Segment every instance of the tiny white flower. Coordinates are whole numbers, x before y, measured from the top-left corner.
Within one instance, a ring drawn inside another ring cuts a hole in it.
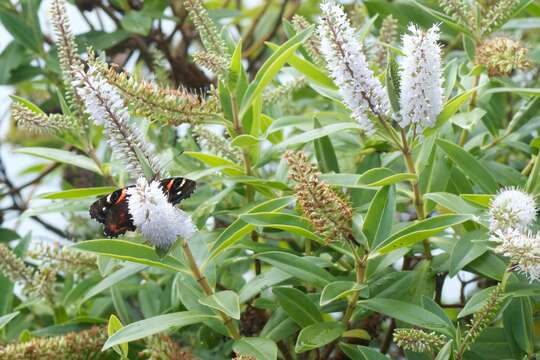
[[[437,42],[439,38],[439,27],[435,25],[427,31],[423,31],[411,23],[409,27],[410,34],[403,35],[403,51],[405,55],[401,60],[400,73],[400,114],[399,125],[403,128],[415,123],[420,131],[435,124],[436,119],[442,108],[442,83],[441,50]]]
[[[531,282],[540,279],[540,235],[529,232],[524,232],[517,229],[507,229],[505,230],[498,230],[492,235],[491,240],[498,243],[495,251],[511,259],[517,269],[525,275]]]
[[[524,230],[530,226],[536,219],[536,204],[534,198],[529,194],[516,188],[505,188],[490,202],[489,215],[490,229],[493,233],[498,230],[505,230],[509,228],[515,228],[520,230]]]
[[[321,22],[318,28],[321,39],[321,51],[327,63],[327,67],[339,90],[344,102],[352,112],[352,116],[366,133],[370,134],[374,132],[374,126],[368,117],[369,111],[377,116],[381,116],[388,112],[389,108],[388,99],[383,87],[371,70],[362,49],[362,45],[359,41],[342,7],[332,1],[324,1],[321,5],[322,15]]]
[[[162,190],[159,182],[155,181],[148,183],[146,179],[142,177],[137,180],[136,186],[130,187],[127,192],[129,196],[128,201],[128,208],[134,225],[138,227],[145,238],[156,247],[162,249],[168,249],[174,244],[178,236],[184,239],[188,239],[194,236],[197,230],[189,215],[177,208],[167,201],[166,196]]]

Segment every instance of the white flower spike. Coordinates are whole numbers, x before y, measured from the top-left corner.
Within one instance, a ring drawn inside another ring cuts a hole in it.
[[[490,231],[495,232],[498,230],[506,231],[508,229],[516,229],[524,231],[536,220],[536,214],[537,210],[534,198],[529,194],[516,188],[505,188],[490,202],[489,215]]]
[[[400,114],[399,124],[402,129],[415,123],[420,133],[425,128],[431,127],[435,124],[436,119],[442,108],[442,83],[441,50],[437,42],[439,38],[439,28],[436,24],[427,31],[423,31],[414,25],[409,25],[409,34],[403,35],[403,51],[405,55],[401,60],[400,82]]]
[[[497,230],[490,240],[499,243],[495,251],[510,258],[515,267],[528,278],[530,282],[540,279],[540,235],[528,232],[524,232],[517,229],[509,229],[505,230]]]
[[[103,78],[95,68],[91,66],[86,72],[80,67],[73,67],[74,79],[72,83],[79,96],[84,102],[86,110],[92,120],[98,125],[103,124],[111,147],[116,156],[124,162],[129,173],[137,177],[144,176],[144,171],[135,148],[139,149],[144,156],[153,172],[159,175],[161,171],[161,167],[151,145],[145,141],[143,134],[136,128],[129,124],[129,115],[122,98],[116,89]]]
[[[388,99],[383,87],[370,69],[360,43],[342,7],[332,1],[325,1],[320,5],[323,15],[318,29],[321,39],[321,51],[327,63],[327,67],[340,92],[344,102],[352,112],[352,116],[366,133],[370,134],[374,133],[374,125],[368,118],[369,111],[379,117],[385,115],[389,109]]]
[[[137,180],[136,186],[128,188],[127,193],[129,195],[128,202],[128,208],[134,225],[138,227],[145,238],[159,250],[167,251],[175,242],[178,236],[184,239],[188,239],[194,236],[197,230],[189,215],[177,208],[167,201],[166,196],[160,187],[160,183],[156,181],[148,183],[146,179],[142,177]]]

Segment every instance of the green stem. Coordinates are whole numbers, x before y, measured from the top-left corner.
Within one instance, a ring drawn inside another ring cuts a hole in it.
[[[187,240],[183,240],[183,244],[182,245],[185,256],[194,277],[201,287],[206,295],[210,296],[214,294],[214,292],[210,286],[205,276],[203,275],[198,266],[191,251]],[[240,339],[240,335],[232,320],[229,316],[219,310],[218,313],[222,320],[231,338],[236,340]]]
[[[422,195],[417,178],[418,178],[414,162],[412,156],[411,150],[407,141],[407,137],[404,129],[401,129],[402,147],[402,152],[404,156],[406,165],[408,172],[416,176],[416,180],[412,180],[411,184],[413,192],[413,200],[418,220],[424,220],[426,216],[425,216],[423,199]],[[424,254],[427,260],[431,261],[432,257],[429,242],[427,239],[423,240]]]

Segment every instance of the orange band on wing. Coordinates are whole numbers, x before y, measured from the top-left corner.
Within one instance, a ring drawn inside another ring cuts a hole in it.
[[[167,185],[166,187],[168,192],[169,191],[170,191],[174,183],[174,180],[176,179],[171,179]]]
[[[118,204],[126,198],[127,193],[127,189],[123,188],[121,193],[119,197],[115,203],[113,204],[116,205]]]

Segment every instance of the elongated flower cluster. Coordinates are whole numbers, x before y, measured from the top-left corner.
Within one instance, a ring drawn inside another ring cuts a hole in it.
[[[397,20],[391,15],[385,17],[381,25],[378,41],[382,44],[386,44],[391,45],[397,41],[398,37],[398,28],[399,24]],[[385,46],[379,45],[377,49],[377,59],[381,67],[386,64],[388,50]]]
[[[481,35],[489,34],[495,30],[512,16],[513,10],[520,2],[519,0],[479,0],[471,3],[466,0],[439,0],[442,9],[456,21],[466,26],[468,29]]]
[[[55,360],[60,358],[74,360],[89,360],[106,359],[110,355],[100,350],[107,339],[106,329],[95,326],[89,329],[78,332],[71,332],[60,336],[52,337],[37,337],[25,342],[13,343],[0,348],[0,359],[13,360]]]
[[[0,263],[0,272],[10,280],[15,283],[19,283],[23,285],[23,292],[30,297],[41,297],[48,301],[50,304],[54,304],[54,286],[56,279],[56,270],[50,267],[46,266],[34,271],[12,252],[7,246],[0,244],[0,257],[2,260]]]
[[[504,232],[509,229],[526,230],[536,219],[536,214],[537,210],[535,201],[533,197],[520,189],[510,187],[502,190],[491,201],[489,209],[489,216],[490,230],[493,232],[500,231]]]
[[[89,62],[99,71],[100,75],[104,78],[119,91],[126,100],[132,112],[145,117],[152,121],[174,125],[179,125],[183,123],[196,123],[216,115],[219,110],[218,102],[214,99],[206,100],[201,96],[194,94],[183,88],[175,89],[164,89],[151,82],[136,79],[123,72],[118,72],[116,68],[110,67],[103,61],[99,59],[93,59]]]
[[[242,159],[242,153],[240,148],[235,147],[227,140],[222,136],[217,135],[211,131],[200,125],[195,125],[192,130],[194,137],[201,147],[206,149],[213,154],[223,157],[236,163],[240,163]]]
[[[377,80],[369,67],[361,45],[355,35],[355,31],[351,25],[342,7],[332,1],[326,1],[321,4],[322,14],[321,22],[318,29],[321,39],[321,51],[325,58],[330,75],[334,80],[345,103],[352,112],[352,116],[366,133],[371,134],[375,131],[374,125],[368,118],[369,112],[379,117],[383,116],[389,109],[388,99],[381,83]]]
[[[474,29],[476,25],[476,18],[474,12],[464,0],[439,0],[439,3],[443,10],[449,15],[457,22],[467,26],[470,29]]]
[[[504,290],[501,284],[498,284],[491,292],[486,302],[481,309],[474,313],[473,317],[468,325],[468,329],[462,342],[460,345],[460,353],[461,353],[470,348],[471,344],[473,344],[478,337],[491,323],[496,318],[504,298]]]
[[[85,121],[84,110],[84,101],[78,94],[73,84],[73,77],[72,68],[81,66],[81,60],[78,53],[75,37],[71,30],[69,19],[66,12],[66,0],[54,0],[51,2],[50,17],[53,28],[54,39],[57,47],[57,51],[65,89],[66,99],[77,119],[81,121]]]
[[[441,348],[445,343],[445,337],[434,332],[429,333],[419,329],[407,328],[398,328],[400,329],[395,329],[393,335],[394,341],[401,349],[408,350],[415,352],[434,352]]]
[[[179,359],[184,360],[194,360],[198,359],[189,349],[181,347],[180,345],[169,336],[165,335],[156,335],[146,338],[146,349],[138,354],[139,356],[149,360],[175,360]]]
[[[403,36],[403,51],[405,55],[401,62],[400,81],[401,85],[400,98],[400,117],[399,124],[403,129],[413,124],[421,131],[434,125],[437,117],[442,108],[442,84],[441,51],[437,43],[439,36],[439,28],[435,25],[427,31],[423,31],[415,26],[410,24],[409,29],[410,33]]]
[[[95,254],[74,250],[68,247],[57,245],[38,244],[35,249],[28,252],[28,256],[41,261],[43,265],[56,269],[58,271],[69,273],[82,273],[96,269],[97,269],[97,258]]]
[[[338,239],[345,239],[351,235],[351,229],[352,209],[348,203],[332,190],[330,186],[319,178],[320,173],[317,168],[310,163],[303,152],[295,152],[289,151],[285,153],[285,158],[289,165],[289,178],[297,182],[295,186],[295,195],[304,213],[314,226],[318,233],[328,242]]]
[[[301,77],[283,84],[269,91],[264,94],[263,101],[268,104],[274,104],[285,101],[289,100],[291,96],[294,92],[299,90],[303,88],[306,84],[305,78]]]
[[[522,70],[527,69],[530,65],[527,55],[529,51],[520,42],[504,37],[497,37],[485,40],[476,48],[476,62],[481,65],[486,66],[489,76],[510,76],[514,70]]]
[[[128,188],[128,208],[134,225],[138,227],[145,238],[154,246],[162,250],[168,250],[176,241],[178,236],[184,239],[189,239],[197,232],[196,228],[188,214],[169,203],[166,196],[160,187],[160,183],[156,181],[148,182],[143,176],[137,180],[136,186]]]
[[[325,67],[326,64],[320,49],[321,46],[319,38],[314,34],[305,41],[303,45],[314,62],[317,66],[321,67]],[[294,15],[291,21],[296,32],[300,32],[310,27],[311,25],[305,18],[300,15]]]
[[[520,2],[520,0],[498,0],[489,6],[480,20],[480,26],[482,34],[486,34],[490,33],[495,30],[512,16],[513,10]]]
[[[190,17],[198,32],[205,50],[214,57],[215,69],[216,75],[225,75],[230,60],[226,58],[227,49],[223,40],[219,33],[217,26],[209,16],[201,0],[184,0],[184,4],[189,13]]]
[[[74,125],[71,121],[71,119],[61,114],[53,114],[49,115],[35,112],[17,102],[14,102],[11,107],[11,114],[17,123],[17,125],[25,129],[39,134],[50,133],[59,133],[59,132],[72,130]]]
[[[212,52],[206,52],[202,51],[194,54],[193,61],[198,65],[214,73],[214,74],[223,75],[225,74],[227,64],[224,59],[223,55],[219,55]]]
[[[149,168],[154,174],[160,175],[161,169],[158,160],[154,155],[151,146],[145,140],[139,129],[129,125],[129,115],[123,100],[115,88],[107,82],[95,68],[92,67],[86,72],[81,68],[73,68],[75,79],[72,83],[77,90],[80,97],[84,99],[87,112],[96,124],[103,124],[110,144],[114,154],[123,161],[129,173],[137,177],[145,176],[144,166]],[[140,163],[141,159],[146,162],[145,166]]]

